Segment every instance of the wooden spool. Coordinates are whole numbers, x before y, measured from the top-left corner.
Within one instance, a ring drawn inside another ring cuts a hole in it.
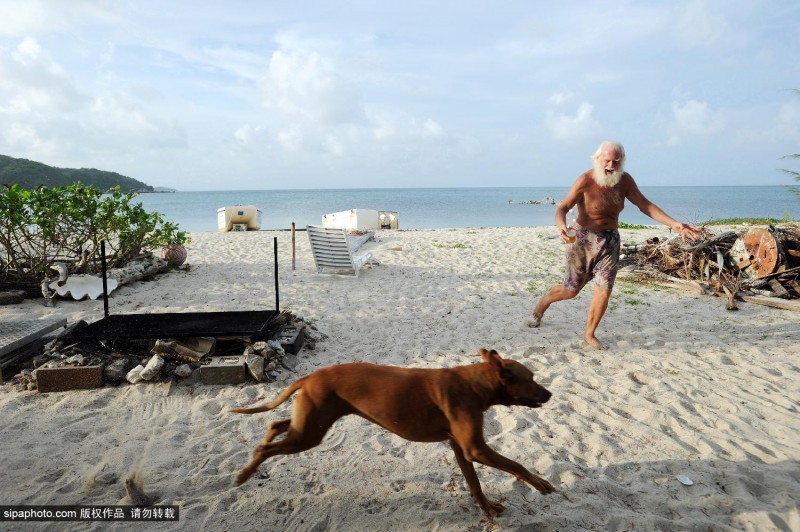
[[[775,238],[767,229],[749,229],[735,241],[730,251],[730,256],[745,277],[752,278],[759,278],[775,272],[779,264],[781,255],[779,242]]]

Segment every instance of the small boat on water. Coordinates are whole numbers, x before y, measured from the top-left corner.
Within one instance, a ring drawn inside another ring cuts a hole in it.
[[[261,225],[261,210],[252,205],[225,206],[217,210],[218,226],[219,232],[242,231],[256,231],[260,229]]]

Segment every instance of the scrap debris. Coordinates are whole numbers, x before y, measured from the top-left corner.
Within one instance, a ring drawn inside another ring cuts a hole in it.
[[[203,378],[203,368],[210,368],[221,359],[241,358],[243,376],[246,361],[247,372],[256,382],[274,381],[283,370],[294,371],[298,363],[296,356],[301,348],[314,350],[317,342],[327,337],[301,318],[285,310],[277,316],[278,331],[273,338],[265,341],[254,341],[249,338],[200,337],[196,338],[133,339],[122,341],[97,340],[65,341],[71,329],[80,326],[80,322],[44,345],[39,345],[36,353],[29,353],[16,364],[17,373],[9,379],[18,391],[33,390],[46,391],[37,378],[46,372],[54,370],[95,369],[99,375],[94,386],[147,383],[152,382],[172,383],[195,376],[199,382],[215,384],[232,384],[233,382]],[[89,386],[47,388],[47,391],[58,391]],[[64,370],[59,378],[63,380]]]
[[[790,310],[800,311],[800,224],[725,231],[716,235],[703,227],[703,238],[694,242],[684,242],[677,236],[664,240],[655,237],[643,244],[623,246],[621,261],[624,266],[620,272],[620,278],[670,284],[706,295],[725,296],[728,310],[735,310],[738,300]]]

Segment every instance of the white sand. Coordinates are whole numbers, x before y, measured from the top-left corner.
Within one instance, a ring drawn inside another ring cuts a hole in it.
[[[800,530],[800,415],[800,320],[797,313],[741,303],[739,312],[727,312],[722,299],[619,281],[597,336],[611,346],[605,353],[584,346],[581,339],[591,290],[551,308],[539,330],[522,327],[542,291],[562,279],[563,246],[552,228],[384,231],[364,247],[383,263],[354,277],[316,275],[305,233],[297,232],[297,269],[292,272],[290,232],[196,233],[188,250],[192,270],[118,288],[110,297],[111,313],[273,309],[272,240],[279,237],[281,306],[305,318],[330,337],[313,351],[302,350],[297,375],[285,371],[277,383],[234,386],[179,385],[167,396],[163,385],[148,384],[59,393],[18,392],[5,385],[0,392],[2,459],[1,504],[126,504],[123,480],[137,470],[160,504],[179,504],[183,530]],[[292,379],[326,365],[358,360],[413,367],[443,367],[476,362],[478,347],[493,348],[528,365],[555,396],[541,409],[495,407],[485,414],[485,436],[492,448],[549,479],[563,494],[544,496],[505,473],[477,465],[484,492],[505,504],[507,511],[492,522],[474,505],[448,444],[410,443],[354,416],[339,420],[320,446],[302,454],[268,460],[247,484],[235,488],[232,481],[264,434],[269,423],[288,414],[290,402],[274,412],[251,416],[226,413],[229,408],[263,401],[276,395]],[[92,321],[102,317],[102,301],[60,301],[54,310],[34,301],[0,308],[0,319],[55,315]],[[636,242],[667,230],[623,231],[623,243]],[[116,529],[173,529],[174,524],[128,524]],[[23,529],[64,530],[63,523],[31,523]],[[76,523],[73,529],[106,530],[108,523]],[[679,474],[693,479],[692,487],[676,481]],[[19,529],[16,524],[0,523],[0,529]]]

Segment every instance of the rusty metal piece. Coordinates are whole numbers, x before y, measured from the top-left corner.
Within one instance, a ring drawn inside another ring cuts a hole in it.
[[[730,256],[746,278],[759,278],[774,272],[780,260],[779,244],[773,235],[766,229],[749,229],[736,240],[730,250]]]

